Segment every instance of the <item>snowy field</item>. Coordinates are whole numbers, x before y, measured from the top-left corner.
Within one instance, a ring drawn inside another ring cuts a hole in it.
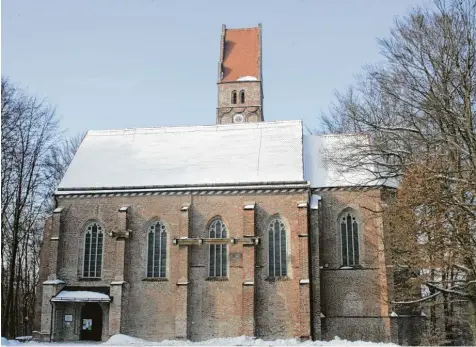
[[[192,346],[196,345],[209,346],[372,346],[389,347],[398,345],[387,343],[375,343],[360,341],[352,341],[341,340],[337,338],[331,341],[310,341],[300,342],[296,339],[292,339],[268,341],[243,336],[231,338],[218,338],[200,342],[181,341],[173,340],[166,340],[159,342],[153,342],[125,335],[119,334],[111,337],[108,341],[101,343],[90,342],[60,343],[40,343],[32,341],[23,343],[13,340],[8,341],[2,337],[1,344],[11,346],[15,345],[42,346],[72,346],[76,347],[97,345],[116,346]]]

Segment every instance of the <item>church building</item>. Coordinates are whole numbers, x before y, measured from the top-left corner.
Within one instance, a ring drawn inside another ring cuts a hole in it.
[[[268,340],[280,338],[331,339],[335,336],[351,340],[394,341],[397,333],[391,318],[392,277],[384,249],[384,222],[381,216],[372,214],[389,197],[389,188],[367,179],[365,171],[341,172],[329,158],[346,149],[345,144],[369,141],[364,135],[304,135],[302,121],[265,121],[263,106],[262,43],[261,25],[255,28],[234,29],[222,28],[218,69],[218,100],[215,125],[88,131],[54,195],[56,205],[52,215],[46,222],[40,258],[40,284],[38,290],[36,337],[52,341],[106,340],[112,335],[121,333],[153,341],[173,339],[205,340],[218,337],[251,336]]]

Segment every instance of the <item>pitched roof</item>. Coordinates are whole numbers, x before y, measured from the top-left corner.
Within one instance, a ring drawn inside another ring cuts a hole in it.
[[[278,182],[290,182],[303,181],[302,145],[302,121],[282,121],[208,126],[168,127],[98,131],[89,131],[83,140],[66,173],[59,186],[59,190],[78,189],[109,189],[158,186],[178,186]]]
[[[306,180],[310,182],[311,188],[334,187],[359,186],[377,186],[384,185],[392,187],[396,187],[396,182],[388,180],[383,180],[376,177],[377,170],[375,165],[370,162],[364,165],[360,165],[362,161],[357,156],[360,150],[370,148],[370,139],[367,135],[359,134],[337,134],[333,135],[307,135],[303,137],[304,159],[304,175]]]
[[[260,27],[256,28],[232,29],[226,29],[225,33],[223,65],[223,77],[222,81],[236,81],[239,77],[248,76],[254,77],[260,80],[260,57],[261,53],[260,40]]]

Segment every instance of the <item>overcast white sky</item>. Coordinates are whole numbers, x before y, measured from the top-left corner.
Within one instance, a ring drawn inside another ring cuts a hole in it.
[[[255,26],[261,21],[263,28],[264,120],[302,119],[310,129],[318,128],[320,111],[326,111],[333,100],[334,91],[346,89],[363,65],[381,60],[376,37],[387,36],[396,16],[404,14],[423,0],[272,0],[242,0],[238,1],[206,0],[161,1],[157,0],[79,0],[75,1],[53,0],[2,0],[2,75],[35,95],[45,98],[56,107],[62,126],[72,135],[90,129],[103,129],[173,125],[214,124],[217,98],[216,82],[221,24],[231,28]]]

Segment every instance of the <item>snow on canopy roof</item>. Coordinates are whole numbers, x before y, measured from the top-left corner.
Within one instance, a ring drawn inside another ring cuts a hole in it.
[[[394,186],[379,179],[377,179],[373,173],[375,171],[372,165],[365,165],[359,166],[350,164],[349,167],[338,165],[339,161],[350,159],[362,148],[369,148],[370,144],[370,140],[367,135],[359,134],[339,134],[335,135],[307,135],[303,137],[304,157],[304,174],[305,178],[313,188],[328,187],[365,186],[377,186],[384,185]]]
[[[168,127],[99,131],[88,131],[58,188],[61,191],[86,189],[113,189],[130,187],[208,185],[238,183],[289,182],[303,181],[302,146],[302,121],[281,121],[208,126]]]
[[[90,291],[71,291],[63,290],[50,300],[56,302],[60,301],[79,302],[111,302],[110,297],[106,294]]]

